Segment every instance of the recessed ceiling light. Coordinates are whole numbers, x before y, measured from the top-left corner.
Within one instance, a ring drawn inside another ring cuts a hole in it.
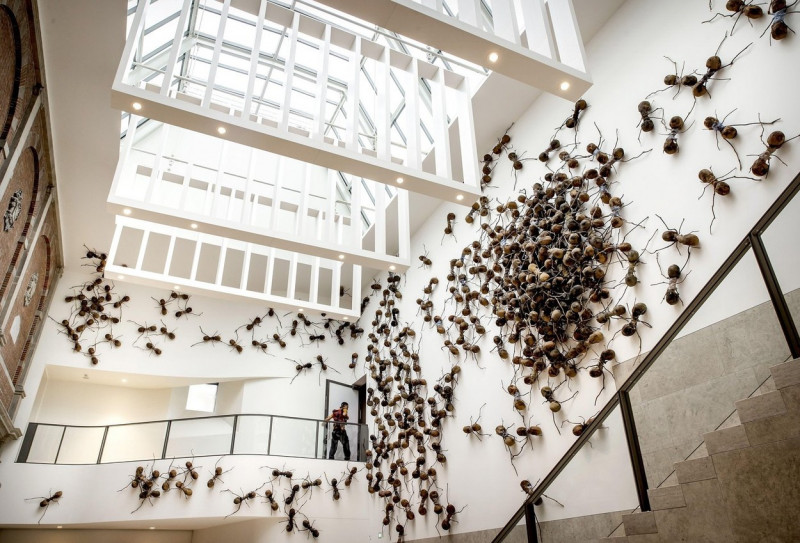
[[[395,271],[396,267],[395,265],[391,265],[390,264],[389,269],[393,271],[394,269]]]
[[[125,279],[125,276],[123,275],[118,275],[118,279],[123,280]]]
[[[345,258],[345,255],[343,254],[339,254],[338,257],[341,261],[342,260]]]
[[[130,208],[124,208],[123,210],[123,214],[126,215],[131,215],[132,212]]]
[[[154,530],[157,528],[154,526],[149,527],[150,530]]]
[[[197,229],[198,227],[199,226],[195,223],[191,223],[190,226],[193,229]]]
[[[570,87],[570,83],[567,81],[565,81],[560,84],[560,89],[563,91],[565,91],[569,89]]]
[[[132,104],[132,108],[137,111],[141,110],[143,106],[142,105],[141,103],[137,102],[133,102]]]
[[[126,378],[122,378],[121,381],[123,383],[127,383],[127,379]]]
[[[57,528],[58,529],[62,529],[63,527],[62,525],[58,525]]]
[[[175,290],[180,290],[180,286],[178,285],[174,285],[173,288]]]
[[[217,132],[221,135],[224,135],[227,131],[225,127],[221,126],[217,128]]]
[[[343,316],[343,320],[347,321],[348,319],[349,321],[349,317],[345,316],[344,318]]]
[[[460,201],[464,199],[464,196],[462,194],[458,194],[456,197],[457,200]]]
[[[398,177],[396,180],[396,181],[398,184],[402,184],[404,181],[403,177]]]
[[[493,52],[489,54],[488,59],[489,61],[493,63],[497,61],[499,58],[499,57],[498,53],[494,52]]]

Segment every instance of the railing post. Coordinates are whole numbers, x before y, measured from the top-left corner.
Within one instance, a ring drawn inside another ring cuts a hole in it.
[[[161,459],[167,458],[166,457],[166,452],[167,450],[170,433],[171,427],[171,420],[167,420],[167,428],[165,434],[164,442],[162,452]]]
[[[525,516],[527,540],[527,543],[538,543],[538,536],[536,526],[536,516],[533,503],[527,502],[525,505]]]
[[[105,426],[104,432],[99,451],[98,453],[97,464],[100,464],[102,459],[103,452],[107,437],[109,428],[109,426]]]
[[[362,424],[358,423],[357,440],[356,444],[357,450],[357,461],[363,461],[362,452],[361,442],[362,430]]]
[[[271,449],[271,441],[272,433],[274,422],[274,417],[270,415],[270,424],[268,436],[267,451],[267,455],[270,455]]]
[[[749,238],[753,253],[760,270],[786,341],[793,359],[800,358],[800,337],[788,306],[759,232],[753,231],[749,234]]]
[[[650,507],[646,474],[641,451],[636,430],[635,421],[629,394],[625,389],[618,392],[620,410],[622,418],[627,443],[630,456],[635,485],[641,512],[651,511]]]
[[[23,440],[17,460],[17,463],[26,463],[28,458],[31,447],[38,427],[38,423],[29,423],[26,431]]]
[[[54,465],[58,463],[58,459],[63,442],[64,436],[65,436],[66,426],[62,426],[62,434],[59,443],[57,451],[53,463]]]
[[[314,454],[314,458],[317,459],[318,457],[319,435],[320,431],[320,426],[319,421],[316,421],[315,443]]]
[[[238,424],[238,415],[234,415],[234,420],[233,424],[231,441],[230,450],[230,454],[234,454],[235,444],[235,440]]]

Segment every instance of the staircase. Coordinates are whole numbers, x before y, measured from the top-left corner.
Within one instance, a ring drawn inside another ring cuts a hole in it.
[[[622,515],[625,536],[596,539],[591,543],[720,542],[800,542],[800,424],[800,360],[793,360],[770,368],[776,390],[735,402],[740,424],[705,434],[704,438],[708,456],[675,463],[677,484],[648,490],[652,511]]]

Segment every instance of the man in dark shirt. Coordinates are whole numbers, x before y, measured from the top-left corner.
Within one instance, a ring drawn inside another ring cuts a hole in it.
[[[349,439],[345,429],[344,423],[348,422],[348,408],[349,406],[347,402],[343,402],[339,409],[335,409],[325,420],[327,422],[333,420],[334,424],[332,434],[332,440],[329,455],[329,459],[333,459],[338,447],[338,442],[341,441],[343,447],[344,459],[350,461],[350,450]]]

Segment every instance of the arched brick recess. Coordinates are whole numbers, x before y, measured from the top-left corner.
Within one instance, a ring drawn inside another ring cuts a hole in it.
[[[24,118],[30,105],[41,87],[41,80],[32,4],[30,0],[0,0],[0,17],[5,21],[0,21],[0,27],[5,26],[7,30],[0,30],[0,40],[5,40],[10,43],[0,42],[0,72],[4,74],[9,73],[14,82],[10,95],[13,100],[13,110],[10,120],[6,118],[7,109],[0,109],[0,135],[0,145],[14,141],[14,137],[24,124]],[[10,39],[7,31],[9,25],[14,26],[10,21],[15,21],[18,37],[18,47],[15,43],[14,30],[12,30]],[[0,166],[9,158],[0,152]],[[0,84],[0,88],[8,88],[5,78]],[[0,93],[0,108],[5,104]]]
[[[19,28],[13,12],[6,6],[0,5],[0,51],[4,51],[0,58],[0,147],[4,143],[10,130],[17,104],[21,73],[22,55],[22,49]]]
[[[17,368],[23,366],[30,348],[31,342],[41,318],[38,307],[44,306],[48,290],[50,278],[52,272],[51,241],[46,235],[41,235],[32,253],[25,273],[20,279],[20,286],[4,329],[6,344],[1,349],[6,368],[15,385],[19,374]],[[35,274],[37,278],[30,303],[26,306],[24,302],[27,288]],[[11,335],[11,329],[12,323],[16,316],[20,317],[20,326],[16,341]]]
[[[41,109],[35,120],[26,142],[27,146],[21,153],[7,188],[0,198],[0,217],[5,213],[15,192],[21,191],[23,202],[21,214],[10,231],[0,231],[0,304],[4,304],[4,299],[13,286],[11,282],[16,275],[16,271],[25,248],[22,238],[26,236],[32,246],[30,237],[37,229],[42,207],[45,203],[48,192],[46,188],[50,185],[49,154],[45,132],[45,120],[44,113]]]
[[[12,404],[5,400],[6,383],[10,387],[13,395],[13,385],[24,385],[24,380],[38,340],[40,330],[54,291],[52,287],[55,279],[55,271],[62,261],[56,206],[52,205],[48,210],[40,235],[29,255],[29,259],[25,273],[20,279],[20,285],[15,299],[11,301],[11,308],[4,332],[7,340],[5,346],[0,348],[10,380],[3,375],[0,379],[0,399],[7,408]],[[20,315],[20,330],[15,342],[11,343],[10,332],[11,324],[16,315]],[[38,274],[36,285],[32,290],[30,303],[25,307],[24,301],[27,288],[34,273]]]

